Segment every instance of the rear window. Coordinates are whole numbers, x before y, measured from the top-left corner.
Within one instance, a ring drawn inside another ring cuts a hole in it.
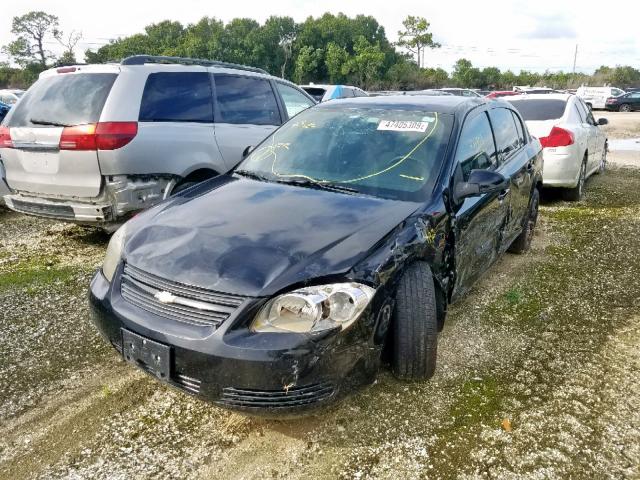
[[[80,74],[62,74],[41,78],[26,92],[18,105],[11,111],[7,120],[7,126],[16,127],[47,125],[75,125],[98,122],[106,99],[117,76],[115,73],[84,73]]]
[[[507,99],[518,111],[525,121],[541,121],[561,118],[564,114],[566,104],[566,100],[554,99],[538,99],[512,100]]]
[[[324,96],[326,92],[326,90],[322,88],[314,87],[304,87],[304,90],[310,95],[317,101],[320,102]]]
[[[209,123],[213,122],[213,110],[211,84],[209,74],[205,72],[167,72],[149,74],[143,93],[139,117],[140,122],[192,122]]]

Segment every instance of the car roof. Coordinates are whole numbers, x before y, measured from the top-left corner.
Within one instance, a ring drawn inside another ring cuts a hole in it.
[[[574,94],[562,93],[550,93],[528,94],[524,93],[524,94],[513,95],[508,97],[508,101],[521,100],[545,99],[560,100],[566,101],[575,96]]]
[[[386,108],[390,109],[395,108],[412,108],[433,112],[453,114],[465,112],[480,105],[491,103],[481,97],[438,96],[402,95],[392,95],[388,96],[382,96],[360,97],[335,100],[331,102],[318,104],[315,108],[356,107]],[[501,103],[494,100],[491,105]],[[505,106],[510,107],[508,103],[502,102]]]

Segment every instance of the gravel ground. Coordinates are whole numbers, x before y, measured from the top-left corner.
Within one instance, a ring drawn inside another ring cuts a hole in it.
[[[228,412],[161,385],[125,365],[99,338],[87,318],[86,287],[106,248],[106,236],[72,226],[25,217],[0,209],[0,382],[0,478],[111,478],[356,478],[511,479],[584,478],[607,479],[640,478],[640,348],[640,171],[616,166],[588,181],[585,201],[569,204],[547,194],[542,206],[540,224],[530,254],[504,256],[465,299],[452,307],[440,340],[437,375],[428,382],[402,383],[383,370],[374,385],[357,393],[324,415],[291,421],[266,421]]]

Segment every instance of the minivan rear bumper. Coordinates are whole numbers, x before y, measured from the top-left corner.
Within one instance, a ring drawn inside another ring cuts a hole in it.
[[[177,180],[171,177],[110,176],[104,178],[102,192],[100,196],[93,198],[61,198],[50,196],[41,196],[28,192],[17,192],[4,196],[5,204],[13,210],[21,213],[94,226],[108,227],[117,225],[128,218],[133,213],[150,207],[167,198]]]
[[[17,212],[32,215],[89,224],[103,224],[114,220],[112,206],[105,204],[96,204],[53,200],[19,194],[11,194],[4,197],[7,206]]]

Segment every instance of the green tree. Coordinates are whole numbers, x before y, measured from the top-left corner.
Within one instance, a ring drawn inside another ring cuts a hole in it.
[[[56,63],[58,65],[67,64],[73,64],[77,63],[74,50],[77,44],[83,36],[81,32],[72,31],[69,35],[64,35],[60,30],[56,35],[56,39],[64,48],[62,56],[58,59]]]
[[[344,47],[341,47],[331,41],[327,47],[325,62],[329,77],[329,81],[332,83],[341,83],[345,81],[345,69],[350,57]]]
[[[323,49],[316,49],[310,46],[303,46],[299,52],[296,60],[294,76],[295,82],[302,84],[310,82],[312,80],[318,80],[313,76],[317,70],[319,65],[323,60]]]
[[[417,57],[417,63],[419,67],[423,66],[423,53],[426,48],[439,48],[441,45],[433,40],[433,35],[429,31],[430,24],[424,17],[407,16],[405,20],[402,22],[405,29],[398,32],[399,39],[396,45],[405,48]]]
[[[385,60],[385,55],[378,44],[373,45],[368,42],[365,37],[360,36],[354,45],[355,55],[348,60],[343,69],[343,73],[351,75],[357,85],[365,89],[371,87],[374,79],[378,78]]]
[[[60,34],[58,29],[59,21],[57,16],[48,14],[42,11],[31,11],[21,16],[13,17],[11,32],[18,37],[2,49],[20,65],[24,67],[29,64],[35,62],[39,63],[41,69],[45,69],[49,60],[53,59],[53,54],[45,48],[45,43],[48,38],[56,38]]]

